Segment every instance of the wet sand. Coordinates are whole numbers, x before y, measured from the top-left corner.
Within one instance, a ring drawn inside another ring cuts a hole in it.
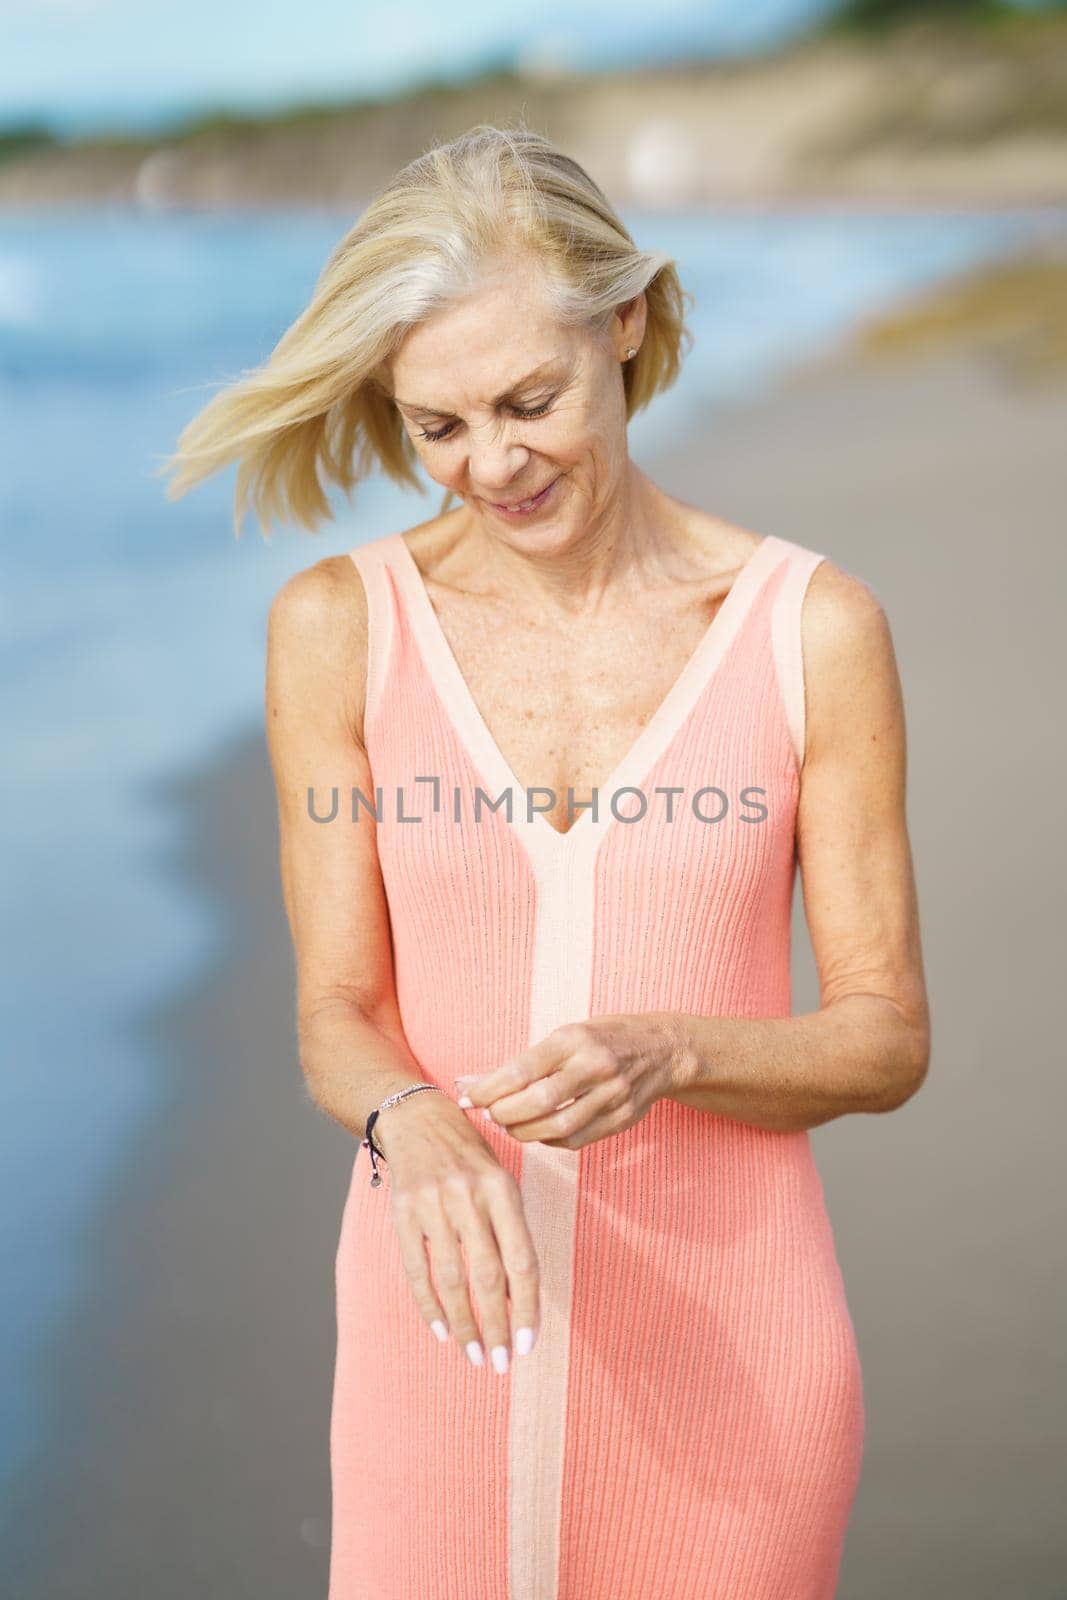
[[[1052,1271],[1064,1225],[1053,1187],[1064,1104],[1056,940],[1062,909],[1051,882],[1063,855],[1054,802],[1063,785],[1061,726],[1064,460],[1067,384],[1018,384],[986,353],[946,347],[876,365],[839,361],[809,368],[767,395],[713,414],[684,448],[641,464],[669,491],[759,531],[806,543],[866,580],[884,602],[894,632],[909,718],[909,810],[936,1040],[930,1078],[920,1095],[892,1117],[846,1117],[813,1133],[865,1370],[868,1449],[842,1571],[839,1600],[1000,1600],[1008,1593],[1052,1600],[1067,1564],[1056,1486],[1063,1478],[1062,1275]],[[295,1055],[293,968],[278,879],[275,804],[262,732],[255,726],[212,767],[190,774],[168,795],[186,843],[167,869],[216,909],[226,954],[209,975],[139,1022],[170,1105],[142,1135],[83,1237],[90,1288],[38,1360],[51,1394],[53,1433],[8,1511],[2,1588],[24,1600],[325,1600],[329,1533],[328,1428],[334,1330],[333,1257],[355,1142],[305,1098]],[[818,1004],[797,889],[794,1011]],[[368,1410],[367,1449],[388,1420]]]

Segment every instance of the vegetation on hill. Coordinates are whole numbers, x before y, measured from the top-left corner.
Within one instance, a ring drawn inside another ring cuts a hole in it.
[[[1004,0],[845,0],[826,23],[826,32],[867,32],[881,30],[912,22],[981,24],[993,22],[1009,22],[1026,25],[1038,20],[1041,14],[1067,10],[1067,0],[1049,0],[1036,15]]]
[[[25,123],[13,123],[0,128],[0,162],[25,154],[31,151],[52,146],[58,142],[50,130],[42,124],[29,122]]]

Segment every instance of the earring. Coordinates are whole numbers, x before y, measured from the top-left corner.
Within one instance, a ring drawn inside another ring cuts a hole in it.
[[[625,353],[626,359],[631,359],[636,356],[637,352],[636,347],[628,346]]]

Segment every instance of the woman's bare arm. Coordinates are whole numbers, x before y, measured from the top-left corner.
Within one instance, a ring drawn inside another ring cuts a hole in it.
[[[367,609],[362,580],[348,556],[327,558],[290,578],[273,600],[269,618],[265,707],[268,742],[278,797],[282,888],[296,957],[299,1056],[309,1095],[319,1107],[360,1138],[373,1108],[423,1077],[405,1039],[396,997],[388,909],[377,851],[376,823],[365,806],[351,822],[353,788],[373,800],[373,782],[363,738],[367,658]],[[539,1326],[538,1265],[517,1182],[451,1096],[425,1092],[385,1109],[373,1133],[388,1161],[391,1212],[418,1312],[441,1337],[450,1330],[476,1364],[481,1361],[483,1339],[500,1371],[506,1366],[513,1332]],[[330,818],[337,789],[337,816],[329,821],[314,821],[307,795],[313,790],[315,815]]]
[[[374,819],[364,807],[357,824],[350,821],[352,788],[373,799],[373,784],[362,736],[367,654],[367,608],[362,582],[352,562],[345,556],[328,558],[292,576],[273,598],[268,625],[265,720],[278,801],[281,880],[296,962],[296,1008],[300,1063],[310,1097],[323,1111],[361,1138],[370,1112],[387,1096],[421,1079],[404,1037],[395,996],[387,906],[378,861]],[[318,823],[310,814],[309,789],[317,816],[328,816],[337,790],[337,817]],[[378,1143],[386,1150],[388,1110],[378,1119]],[[402,1104],[404,1112],[422,1112],[413,1100]]]
[[[802,613],[807,726],[797,821],[797,843],[806,914],[820,980],[820,1010],[786,1019],[679,1018],[679,1088],[670,1098],[776,1131],[811,1128],[848,1112],[880,1112],[897,1108],[917,1091],[929,1070],[930,1022],[922,964],[917,901],[906,819],[906,738],[902,695],[889,625],[878,599],[863,582],[825,560],[812,574]]]

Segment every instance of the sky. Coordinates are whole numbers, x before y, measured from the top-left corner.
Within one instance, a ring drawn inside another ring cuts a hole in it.
[[[267,110],[317,99],[329,101],[384,95],[435,78],[458,81],[502,60],[529,70],[558,64],[589,70],[681,57],[740,53],[773,44],[834,8],[834,0],[541,0],[512,7],[503,0],[216,0],[184,0],[180,7],[143,0],[0,0],[0,127],[37,119],[59,134],[95,133],[110,128],[149,132],[203,112],[227,107],[239,111]]]

